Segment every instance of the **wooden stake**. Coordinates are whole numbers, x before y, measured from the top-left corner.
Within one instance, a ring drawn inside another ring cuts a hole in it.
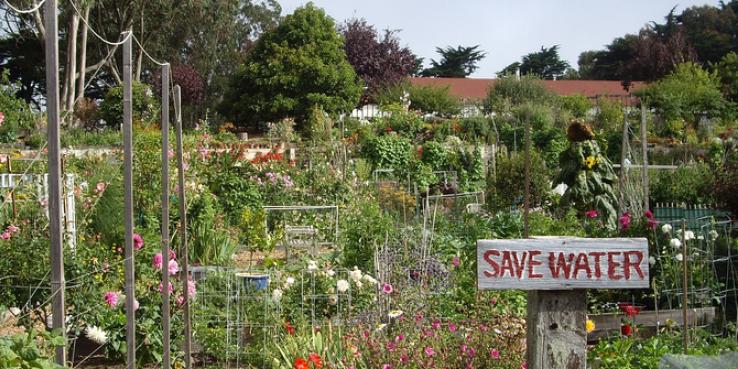
[[[169,237],[169,125],[169,75],[170,65],[166,64],[161,67],[162,95],[161,128],[162,138],[162,210],[161,231],[162,253],[163,262],[162,269],[162,300],[163,355],[162,360],[163,368],[171,368],[170,359],[171,348],[170,321],[170,303],[168,287],[170,283],[168,269],[167,267],[168,263],[170,250]]]
[[[46,35],[45,54],[47,92],[48,155],[49,177],[49,196],[48,201],[51,268],[52,316],[52,328],[61,334],[65,334],[65,289],[63,243],[63,238],[61,224],[61,184],[60,141],[59,134],[60,126],[59,103],[58,42],[57,0],[47,0],[44,11]],[[62,366],[66,366],[66,344],[55,348],[55,363]]]
[[[17,210],[15,196],[15,187],[14,185],[11,189],[10,193],[12,208],[13,218],[14,222],[17,218]],[[7,168],[9,176],[11,179],[12,171],[11,158],[10,154],[8,154],[7,159]]]
[[[135,302],[135,271],[133,241],[134,218],[133,213],[133,178],[132,167],[133,163],[132,96],[132,35],[128,35],[123,47],[123,76],[124,80],[123,97],[123,120],[122,125],[124,149],[124,216],[125,238],[125,279],[126,301],[126,312],[127,360],[126,365],[128,369],[134,369],[136,365],[136,347]]]
[[[174,85],[174,92],[175,120],[177,153],[177,160],[179,195],[178,201],[180,221],[181,252],[183,263],[182,279],[184,295],[184,353],[185,369],[191,369],[191,341],[192,337],[191,326],[191,316],[188,291],[189,265],[189,255],[187,239],[187,217],[186,208],[185,185],[183,153],[182,123],[181,114],[181,90],[179,85]]]
[[[644,210],[650,210],[649,187],[648,157],[647,127],[646,108],[642,102],[641,107],[641,130],[642,152],[643,163],[642,170],[642,176],[644,196]]]
[[[529,235],[529,221],[530,199],[530,169],[531,165],[530,160],[531,160],[530,153],[530,112],[526,112],[525,125],[525,183],[524,206],[524,233],[523,237],[528,239]]]

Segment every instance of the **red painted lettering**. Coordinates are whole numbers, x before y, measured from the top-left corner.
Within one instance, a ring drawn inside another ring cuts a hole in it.
[[[563,268],[563,278],[568,279],[570,278],[571,266],[574,258],[574,254],[568,254],[568,263],[566,255],[562,252],[558,254],[558,259],[553,252],[549,252],[549,267],[551,274],[553,278],[558,278]]]
[[[500,254],[498,250],[487,250],[483,255],[484,260],[487,262],[492,269],[491,271],[487,270],[484,270],[484,275],[490,278],[499,276],[499,266],[497,262],[491,257],[495,256],[499,256]]]
[[[600,280],[602,275],[600,263],[600,257],[605,255],[607,253],[603,252],[590,252],[589,255],[593,257],[594,257],[595,273],[595,278],[599,280],[599,278]]]
[[[509,271],[510,277],[514,277],[515,275],[514,274],[513,263],[511,258],[510,251],[504,251],[503,254],[503,258],[501,264],[500,273],[500,277],[504,277],[506,271]]]
[[[527,255],[527,252],[524,251],[522,255],[522,259],[520,261],[518,258],[517,252],[513,252],[512,255],[514,260],[515,274],[517,275],[518,279],[522,279],[522,275],[524,271],[525,267],[525,263]]]
[[[589,265],[588,258],[586,253],[580,253],[577,257],[576,263],[574,268],[573,275],[572,274],[573,279],[577,279],[579,271],[583,270],[587,272],[586,273],[587,279],[591,279],[592,273]]]
[[[623,275],[616,274],[616,268],[619,268],[621,265],[621,263],[615,261],[614,258],[616,256],[621,255],[621,252],[607,252],[608,272],[608,278],[612,280],[619,280],[623,278]]]
[[[624,259],[623,266],[625,279],[629,281],[631,273],[631,268],[634,268],[640,279],[644,279],[644,274],[641,269],[640,265],[644,258],[643,252],[639,251],[628,251],[624,253]],[[635,262],[631,261],[631,255],[636,257]]]
[[[534,272],[534,267],[543,264],[541,261],[535,260],[535,256],[540,255],[542,251],[535,250],[533,250],[529,252],[528,263],[528,275],[529,279],[538,279],[543,277],[543,275]]]

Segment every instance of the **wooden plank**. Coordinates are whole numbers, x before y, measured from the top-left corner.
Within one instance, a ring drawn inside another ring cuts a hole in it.
[[[675,327],[683,326],[684,321],[681,309],[668,309],[670,310],[648,311],[643,311],[634,318],[635,325],[644,328],[640,333],[650,332],[649,328],[662,327],[666,325],[668,320]],[[626,318],[623,313],[606,313],[608,314],[589,315],[589,317],[595,324],[595,331],[588,334],[587,339],[590,342],[613,335],[619,335],[622,320]],[[695,324],[699,326],[712,323],[715,319],[716,315],[716,311],[715,307],[707,307],[703,308],[693,308],[688,310],[688,320],[691,325]]]
[[[600,239],[574,238],[541,238],[539,239],[493,240],[479,240],[477,244],[478,252],[478,289],[483,290],[517,289],[522,290],[561,290],[594,288],[627,289],[649,288],[648,244],[646,238],[622,238]]]

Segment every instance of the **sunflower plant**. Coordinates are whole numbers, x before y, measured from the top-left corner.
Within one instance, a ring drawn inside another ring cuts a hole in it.
[[[554,181],[554,185],[565,184],[567,188],[562,198],[562,203],[571,205],[583,213],[597,214],[598,220],[607,228],[613,230],[617,228],[617,213],[616,209],[617,199],[614,192],[614,186],[617,180],[613,167],[599,146],[590,127],[584,124],[576,122],[569,126],[567,133],[570,143],[568,148],[559,156],[560,171]]]

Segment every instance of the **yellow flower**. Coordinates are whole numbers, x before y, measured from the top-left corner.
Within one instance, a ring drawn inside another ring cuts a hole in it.
[[[597,162],[597,160],[592,156],[588,156],[585,160],[585,162],[584,163],[587,168],[588,169],[592,169]]]
[[[595,329],[596,328],[595,324],[591,319],[587,319],[585,324],[585,328],[587,333],[592,333]]]

